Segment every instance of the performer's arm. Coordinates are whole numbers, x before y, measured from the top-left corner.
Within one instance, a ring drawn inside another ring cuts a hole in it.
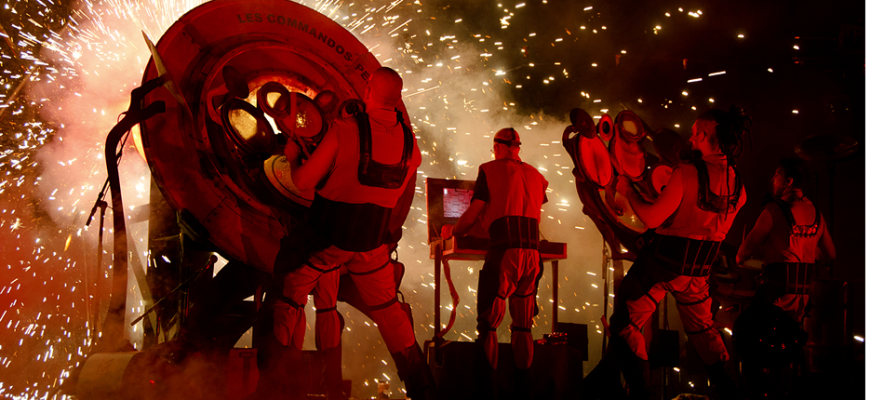
[[[818,243],[819,251],[816,256],[817,261],[833,261],[836,257],[836,251],[833,244],[832,239],[829,232],[827,228],[826,222],[822,218],[822,236]]]
[[[549,183],[542,175],[543,187],[543,192],[544,190],[543,196],[543,200],[542,205],[548,203],[547,191]]]
[[[468,209],[463,213],[453,230],[453,236],[462,236],[469,232],[474,224],[477,220],[481,212],[484,208],[486,204],[485,201],[474,199]]]
[[[747,200],[747,194],[744,185],[741,189],[737,206],[736,210],[739,211],[746,204]]]
[[[292,170],[292,180],[298,189],[303,191],[313,189],[328,175],[333,166],[336,155],[338,151],[338,142],[336,134],[331,128],[308,160],[308,161]]]
[[[756,254],[761,247],[767,240],[773,225],[773,220],[772,215],[769,209],[765,208],[761,213],[755,225],[743,241],[738,251],[736,259],[738,264],[742,264],[754,254]]]
[[[422,163],[422,157],[418,145],[416,138],[414,138],[413,141],[414,149],[413,149],[410,167],[415,170],[419,168]]]
[[[285,146],[284,150],[284,154],[291,166],[295,168],[302,164],[301,161],[302,150],[298,144],[295,140],[289,140]]]
[[[632,208],[643,223],[649,228],[655,228],[659,226],[676,211],[679,206],[683,196],[682,173],[682,168],[676,168],[670,178],[667,184],[662,192],[653,203],[648,203],[635,191],[627,177],[620,175],[617,182],[617,191],[627,198]]]
[[[483,170],[479,168],[477,180],[475,184],[474,191],[471,204],[461,216],[457,224],[450,229],[448,225],[446,230],[442,229],[442,238],[446,240],[452,236],[461,236],[467,234],[471,229],[484,209],[489,199],[489,192],[485,174]]]
[[[398,200],[391,213],[391,220],[390,227],[391,231],[398,229],[404,222],[408,215],[415,195],[417,175],[417,169],[421,164],[421,154],[417,146],[416,139],[414,139],[414,147],[411,158],[409,168],[405,190]]]
[[[402,227],[408,215],[415,196],[416,184],[416,169],[411,169],[407,178],[406,186],[404,191],[391,211],[389,226],[389,230],[393,240],[397,241],[402,237]]]

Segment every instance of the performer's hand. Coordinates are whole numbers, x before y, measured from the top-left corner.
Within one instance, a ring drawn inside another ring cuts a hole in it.
[[[289,162],[293,165],[297,165],[301,163],[300,157],[303,153],[298,143],[294,140],[288,140],[288,141],[284,149],[284,154]]]
[[[631,182],[627,177],[622,175],[618,175],[616,185],[616,191],[627,198],[627,193],[634,190],[632,186]]]
[[[442,225],[441,234],[442,239],[446,240],[452,237],[453,235],[454,224],[447,224],[443,226]]]
[[[752,258],[741,261],[738,265],[743,268],[757,271],[761,271],[763,268],[763,261],[758,259],[750,259]]]

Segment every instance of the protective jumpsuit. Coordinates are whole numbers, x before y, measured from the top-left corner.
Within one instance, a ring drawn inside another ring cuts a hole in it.
[[[718,331],[714,327],[708,283],[712,263],[738,211],[745,202],[745,192],[734,169],[729,167],[724,156],[711,155],[678,167],[671,179],[682,179],[683,195],[680,205],[672,215],[670,225],[656,228],[656,237],[645,246],[624,279],[616,297],[614,312],[610,320],[610,331],[617,336],[611,341],[614,348],[623,350],[618,357],[633,399],[649,397],[648,379],[649,369],[644,337],[640,330],[668,292],[674,296],[686,334],[708,369],[711,380],[716,386],[729,384],[720,367],[730,358]],[[709,366],[715,366],[719,371],[712,372]]]
[[[400,377],[405,383],[409,393],[424,397],[423,393],[431,382],[408,315],[402,308],[396,297],[397,290],[393,264],[390,259],[388,240],[390,214],[407,185],[412,185],[421,160],[414,136],[401,119],[401,112],[373,109],[368,115],[362,114],[363,121],[348,118],[335,120],[329,128],[341,144],[325,183],[317,189],[311,209],[312,219],[309,223],[329,246],[311,255],[302,267],[284,276],[282,294],[274,304],[274,334],[281,344],[301,349],[305,324],[304,308],[309,293],[317,286],[318,327],[323,329],[318,338],[321,349],[339,345],[339,322],[335,307],[340,272],[338,267],[343,264],[355,283],[398,367]],[[383,138],[374,142],[389,147],[379,154],[387,154],[386,167],[405,164],[404,175],[398,177],[393,173],[393,187],[378,187],[380,159],[368,164],[372,159],[372,135]],[[367,139],[359,127],[365,125],[369,132]],[[364,165],[375,173],[364,174]]]
[[[480,273],[478,291],[478,333],[483,342],[486,355],[491,367],[495,369],[498,364],[498,343],[496,331],[504,316],[506,300],[510,298],[511,330],[511,343],[516,366],[521,369],[527,369],[531,366],[533,354],[533,343],[531,329],[536,303],[537,281],[541,265],[538,249],[538,226],[540,218],[541,206],[546,200],[547,181],[535,168],[519,160],[505,158],[485,163],[480,166],[472,200],[483,200],[486,204],[481,225],[490,233],[490,248],[487,252],[484,266]]]
[[[321,375],[320,389],[329,394],[330,398],[347,398],[346,394],[341,393],[342,375],[341,366],[342,350],[340,344],[341,332],[344,326],[343,319],[336,309],[336,300],[345,302],[370,318],[374,319],[372,312],[362,298],[352,276],[347,271],[346,267],[340,266],[340,280],[328,279],[319,279],[312,292],[316,314],[315,331],[316,349],[321,352],[323,360]],[[404,265],[400,262],[391,259],[396,289],[401,283],[405,269]],[[399,303],[405,313],[411,318],[410,306],[406,303]],[[294,337],[304,335],[304,326],[297,325],[297,331],[294,331]],[[392,246],[389,251],[394,251]]]

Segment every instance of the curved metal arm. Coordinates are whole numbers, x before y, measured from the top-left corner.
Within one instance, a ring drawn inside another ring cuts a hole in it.
[[[130,105],[123,119],[111,130],[106,139],[105,154],[109,182],[112,198],[114,237],[114,255],[112,287],[109,308],[103,327],[104,331],[101,342],[97,344],[96,348],[102,351],[113,351],[123,348],[126,344],[123,325],[126,305],[127,279],[127,239],[126,228],[117,161],[120,156],[120,151],[116,148],[124,135],[135,125],[157,114],[165,112],[165,102],[157,101],[142,109],[142,105],[145,95],[163,84],[163,80],[158,77],[147,82],[140,87],[132,90]]]

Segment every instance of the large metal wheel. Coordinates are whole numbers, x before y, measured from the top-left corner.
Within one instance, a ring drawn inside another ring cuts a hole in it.
[[[306,211],[310,198],[292,190],[291,182],[277,181],[273,172],[275,156],[283,153],[284,139],[276,129],[250,128],[251,143],[240,142],[238,133],[234,139],[225,128],[230,119],[221,115],[222,107],[241,101],[257,107],[257,90],[271,82],[279,83],[292,93],[299,93],[313,99],[321,92],[332,91],[342,101],[361,98],[369,75],[381,65],[361,42],[343,27],[316,11],[294,2],[278,0],[217,0],[202,5],[184,15],[165,33],[156,46],[166,68],[189,106],[189,112],[166,90],[156,90],[147,96],[146,103],[162,100],[167,103],[166,112],[148,120],[141,127],[143,148],[154,179],[168,202],[182,217],[181,224],[196,238],[208,241],[227,257],[268,272],[272,270],[280,241]],[[144,72],[143,82],[159,76],[153,57]],[[247,112],[236,119],[242,123],[254,118]],[[238,80],[239,76],[248,87],[248,94]]]

